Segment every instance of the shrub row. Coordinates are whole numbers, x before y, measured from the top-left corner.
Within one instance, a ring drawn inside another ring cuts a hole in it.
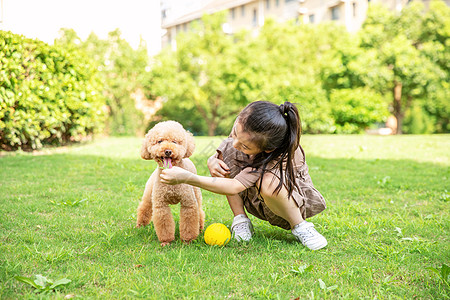
[[[77,141],[102,129],[106,116],[104,108],[105,100],[101,92],[102,86],[94,66],[84,54],[78,51],[50,45],[38,40],[29,39],[19,35],[4,31],[0,31],[0,95],[0,146],[2,150],[11,150],[20,149],[27,150],[38,149],[44,145],[59,145],[72,141]]]

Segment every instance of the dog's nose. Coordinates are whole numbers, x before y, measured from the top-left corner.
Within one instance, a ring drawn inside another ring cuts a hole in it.
[[[165,156],[166,156],[168,157],[172,155],[172,151],[170,150],[165,150]]]

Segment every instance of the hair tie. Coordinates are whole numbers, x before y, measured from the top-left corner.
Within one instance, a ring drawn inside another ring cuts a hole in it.
[[[280,111],[282,115],[287,116],[288,113],[290,108],[288,107],[290,106],[286,105],[287,102],[284,103],[286,104],[281,104],[279,107]]]

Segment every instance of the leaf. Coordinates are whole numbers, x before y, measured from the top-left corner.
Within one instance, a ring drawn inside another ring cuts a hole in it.
[[[40,274],[34,276],[37,278],[34,281],[36,284],[42,288],[45,288],[48,284],[52,284],[53,282],[49,280],[45,277]]]
[[[311,265],[305,269],[304,268],[304,272],[311,272],[313,268],[313,265]]]
[[[19,276],[15,276],[14,278],[19,281],[26,283],[34,287],[35,288],[34,292],[37,293],[48,292],[53,290],[58,286],[67,284],[71,282],[72,281],[66,278],[65,278],[58,280],[57,280],[54,284],[52,280],[48,279],[40,274],[36,275],[35,276],[35,281],[30,278]]]
[[[438,275],[440,275],[440,273],[436,268],[432,267],[427,267],[429,268],[425,268],[432,271]]]
[[[15,276],[14,278],[19,281],[30,285],[37,289],[40,289],[40,286],[39,286],[30,278],[25,277],[21,276]]]
[[[447,283],[448,283],[448,278],[450,274],[450,267],[445,264],[444,263],[441,267],[441,271],[440,274],[443,280]]]
[[[450,268],[450,267],[445,264],[442,264],[441,268],[439,269],[432,267],[425,268],[432,271],[438,275],[447,285],[449,284]]]
[[[302,274],[307,272],[311,272],[313,268],[313,266],[312,265],[306,266],[308,265],[301,265],[303,266],[299,266],[298,269],[291,269],[291,271],[295,273]]]
[[[334,286],[327,287],[327,291],[330,291],[338,288],[338,286],[336,285],[332,285]]]
[[[326,286],[325,282],[321,279],[317,280],[319,281],[320,288],[324,290],[328,287]]]
[[[65,285],[71,282],[72,281],[66,278],[61,279],[57,280],[54,284],[50,286],[50,289],[54,289],[58,286],[63,285]]]

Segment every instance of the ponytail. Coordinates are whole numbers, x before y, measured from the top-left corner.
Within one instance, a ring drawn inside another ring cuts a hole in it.
[[[301,133],[301,123],[298,111],[295,105],[287,101],[279,106],[270,102],[264,101],[258,101],[250,104],[240,113],[238,120],[246,131],[252,132],[253,142],[263,151],[256,155],[250,166],[261,170],[260,184],[266,171],[279,170],[280,180],[278,186],[274,189],[277,194],[285,184],[290,198],[295,187],[299,188],[296,183],[293,162],[294,154],[299,146]],[[275,161],[275,165],[269,169],[267,167],[271,161]],[[285,167],[285,172],[283,169],[283,162]]]

